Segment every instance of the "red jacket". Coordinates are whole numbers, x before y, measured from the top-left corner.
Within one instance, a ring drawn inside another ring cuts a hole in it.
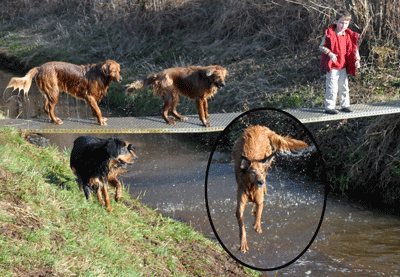
[[[355,68],[356,55],[358,48],[357,42],[360,34],[352,31],[349,29],[345,29],[346,45],[346,56],[345,56],[347,72],[349,74],[356,75],[356,66]],[[336,26],[334,23],[330,28],[326,29],[325,34],[326,38],[325,39],[325,44],[324,46],[331,50],[334,54],[339,54],[339,48],[337,36],[335,30]],[[320,67],[326,72],[330,72],[332,68],[332,62],[327,54],[321,54],[321,62]]]

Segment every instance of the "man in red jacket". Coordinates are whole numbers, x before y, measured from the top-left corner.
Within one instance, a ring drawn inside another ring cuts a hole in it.
[[[360,34],[352,31],[348,28],[351,18],[351,14],[347,11],[340,11],[337,16],[335,24],[325,30],[325,34],[319,47],[320,51],[322,52],[321,59],[321,67],[326,73],[325,108],[325,112],[329,114],[337,114],[336,105],[336,98],[339,91],[339,103],[343,112],[353,112],[350,108],[350,102],[348,82],[348,74],[356,75],[356,69],[360,67],[360,55],[359,55],[357,42]]]

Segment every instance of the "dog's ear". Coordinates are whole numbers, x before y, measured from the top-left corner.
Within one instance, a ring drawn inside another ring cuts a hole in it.
[[[269,156],[264,158],[262,161],[262,162],[264,169],[265,169],[269,168],[272,163],[274,160],[274,158],[276,154],[276,152],[275,152]]]
[[[101,74],[105,77],[108,77],[110,73],[110,64],[106,62],[103,62],[100,68],[100,70]]]
[[[133,144],[129,144],[127,147],[127,148],[129,152],[134,158],[134,159],[138,159],[138,156],[136,154],[136,150]]]
[[[118,138],[113,137],[109,139],[108,138],[107,148],[108,154],[109,152],[110,157],[116,159],[120,154],[120,150],[126,145],[125,141],[122,140]]]
[[[109,153],[110,157],[115,159],[116,157],[117,159],[119,152],[118,154],[118,149],[116,144],[114,140],[110,140],[107,144],[107,152]]]
[[[127,151],[131,151],[135,152],[136,150],[133,144],[129,144],[127,148],[129,150]]]
[[[247,171],[247,170],[249,167],[251,163],[251,161],[246,157],[242,155],[241,157],[240,166],[240,170],[243,171]]]
[[[216,70],[214,67],[208,67],[206,70],[206,76],[209,77],[213,75]]]

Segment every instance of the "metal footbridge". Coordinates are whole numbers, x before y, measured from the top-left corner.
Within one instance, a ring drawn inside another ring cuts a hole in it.
[[[0,128],[11,127],[23,130],[30,133],[80,133],[84,134],[107,133],[113,134],[122,133],[190,133],[213,132],[221,131],[233,120],[242,113],[223,113],[219,114],[211,114],[209,120],[213,127],[204,127],[199,119],[198,115],[188,115],[188,121],[179,121],[174,125],[167,125],[161,116],[123,117],[113,117],[108,119],[106,126],[100,126],[97,122],[95,118],[80,119],[72,118],[62,118],[64,124],[58,125],[51,123],[49,119],[36,118],[32,119],[6,119],[0,120]],[[329,115],[324,112],[324,108],[307,108],[289,109],[284,111],[294,116],[302,123],[308,123],[329,121],[372,116],[400,113],[400,101],[391,101],[389,102],[362,104],[355,104],[351,105],[353,112],[349,113],[340,112],[334,115]]]

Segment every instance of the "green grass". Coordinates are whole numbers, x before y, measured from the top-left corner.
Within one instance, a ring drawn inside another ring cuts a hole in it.
[[[92,203],[86,200],[83,193],[78,189],[73,173],[69,168],[69,153],[60,153],[54,145],[44,148],[34,146],[26,142],[18,131],[3,128],[0,133],[0,276],[19,276],[19,272],[39,273],[44,270],[57,274],[68,276],[191,276],[203,270],[205,275],[215,275],[214,268],[221,268],[227,259],[235,267],[238,273],[244,274],[244,270],[239,266],[218,246],[188,226],[169,218],[164,217],[145,207],[135,200],[130,199],[128,192],[124,190],[122,202],[112,201],[112,213],[108,213],[95,197]],[[221,263],[209,263],[212,258],[221,260]]]

